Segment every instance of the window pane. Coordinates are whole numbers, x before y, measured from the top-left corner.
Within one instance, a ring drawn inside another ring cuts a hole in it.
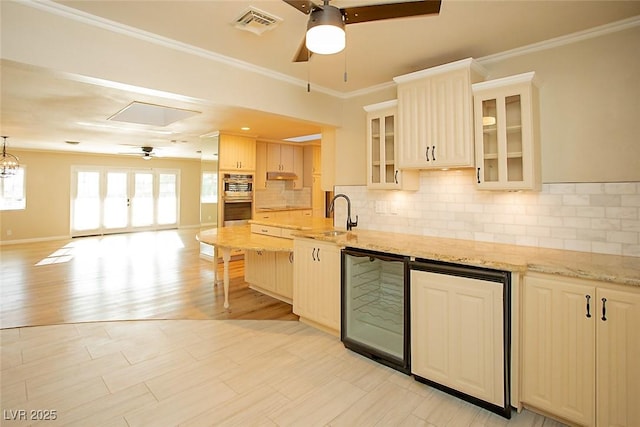
[[[154,208],[153,189],[153,173],[135,173],[134,184],[134,196],[132,202],[132,226],[144,226],[153,224],[153,212]]]
[[[127,172],[107,172],[107,192],[104,204],[104,226],[107,228],[124,228],[127,226],[128,216],[127,180]]]
[[[203,172],[202,175],[201,198],[201,203],[217,203],[217,188],[218,184],[217,179],[218,175],[214,172]]]
[[[79,171],[77,178],[77,195],[74,201],[74,221],[73,228],[76,230],[87,230],[98,229],[100,224],[100,173],[96,171]]]
[[[25,193],[26,195],[25,182],[25,171],[24,167],[19,167],[15,175],[0,179],[0,210],[21,210],[26,208],[26,200]]]
[[[173,224],[177,222],[177,174],[159,174],[159,188],[158,211],[158,224]]]

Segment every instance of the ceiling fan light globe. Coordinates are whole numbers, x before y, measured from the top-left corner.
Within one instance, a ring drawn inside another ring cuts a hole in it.
[[[340,52],[344,49],[346,42],[345,31],[344,29],[345,25],[343,19],[342,14],[338,8],[325,4],[322,9],[316,9],[310,15],[307,27],[306,40],[306,46],[311,52],[319,54],[332,54]]]
[[[343,29],[332,25],[318,25],[308,30],[306,38],[306,47],[312,52],[319,54],[334,54],[342,51],[345,47],[346,42],[345,37],[345,33]]]

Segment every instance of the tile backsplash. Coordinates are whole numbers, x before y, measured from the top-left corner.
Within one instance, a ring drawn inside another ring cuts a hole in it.
[[[294,188],[292,181],[267,181],[265,189],[259,189],[255,191],[255,200],[257,209],[266,208],[290,207],[311,208],[311,189],[306,187],[302,188]]]
[[[550,248],[640,257],[640,182],[606,183],[567,183],[543,184],[541,192],[502,192],[477,190],[474,181],[473,169],[442,171],[422,171],[420,175],[420,188],[417,192],[372,190],[364,186],[336,186],[335,192],[347,194],[352,202],[352,216],[359,215],[359,229],[392,231],[402,233]],[[336,201],[335,225],[343,228],[346,221],[346,202]]]

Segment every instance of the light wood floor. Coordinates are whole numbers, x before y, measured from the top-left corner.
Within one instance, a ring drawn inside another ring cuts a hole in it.
[[[88,237],[62,241],[0,246],[1,276],[0,328],[94,321],[157,319],[266,319],[297,320],[289,305],[250,289],[243,279],[243,264],[241,260],[231,262],[230,310],[224,310],[222,286],[213,287],[213,263],[199,258],[199,245],[195,238],[197,230],[171,230],[158,232],[120,234],[101,237]],[[218,268],[222,278],[222,263]]]
[[[510,421],[417,382],[406,376],[345,349],[338,338],[297,322],[288,305],[248,289],[242,278],[242,262],[233,262],[230,312],[222,308],[222,288],[212,288],[212,264],[199,258],[193,231],[168,231],[1,247],[0,409],[2,426],[44,425],[113,426],[235,425],[240,426],[494,426],[553,427],[561,424],[528,411],[515,415]],[[57,419],[38,422],[34,417],[53,416]]]
[[[560,424],[528,411],[515,415],[510,421],[417,382],[406,376],[345,349],[337,338],[297,322],[283,321],[225,320],[153,321],[85,323],[1,330],[1,408],[5,416],[25,411],[26,420],[2,421],[3,426],[47,425],[86,426],[272,426],[493,426],[552,427]],[[30,416],[47,414],[33,411],[55,411],[56,421],[33,422]]]

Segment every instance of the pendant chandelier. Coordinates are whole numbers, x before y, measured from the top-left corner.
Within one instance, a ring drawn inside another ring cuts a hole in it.
[[[1,136],[4,140],[3,142],[2,155],[0,159],[0,178],[3,178],[15,175],[17,173],[19,166],[19,161],[16,156],[6,152],[6,144],[7,136]]]

